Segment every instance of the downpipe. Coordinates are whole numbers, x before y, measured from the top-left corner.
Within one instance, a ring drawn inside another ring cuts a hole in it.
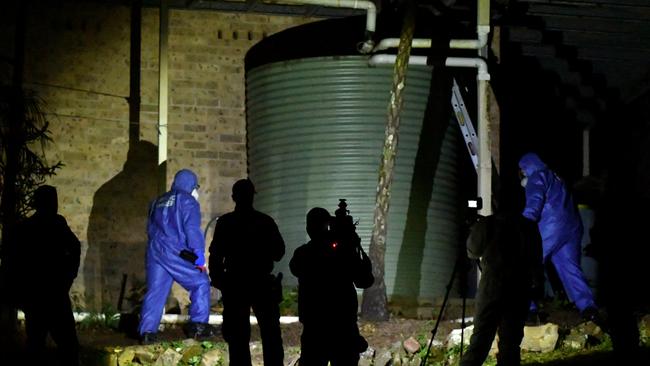
[[[488,36],[490,28],[489,26],[479,25],[477,28],[477,39],[451,39],[448,46],[453,49],[480,49],[486,46],[488,41]],[[373,50],[373,52],[377,52],[398,47],[399,43],[399,38],[386,38],[381,40]],[[432,39],[416,38],[412,42],[412,48],[431,48],[432,44]]]
[[[358,49],[359,53],[367,54],[373,51],[375,44],[373,38],[376,28],[377,9],[374,2],[367,0],[268,0],[267,3],[274,3],[288,5],[316,5],[330,7],[356,9],[365,9],[367,13],[366,16],[366,22],[365,41],[359,44]]]

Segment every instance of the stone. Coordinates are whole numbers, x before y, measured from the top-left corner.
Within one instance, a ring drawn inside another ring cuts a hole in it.
[[[109,354],[108,358],[106,361],[106,365],[109,366],[118,366],[118,355],[114,353],[110,353],[112,354]]]
[[[420,356],[417,355],[412,358],[411,358],[409,362],[409,366],[419,366],[421,362],[421,360]]]
[[[257,341],[258,342],[250,342],[251,361],[253,366],[257,365],[262,366],[263,364],[263,350],[261,342]]]
[[[368,347],[365,351],[360,354],[359,366],[368,366],[372,365],[374,358],[376,353],[374,348],[370,347]]]
[[[376,325],[372,323],[368,322],[369,323],[363,323],[360,327],[360,332],[363,334],[373,334],[376,330]]]
[[[360,357],[363,358],[369,358],[371,359],[375,357],[376,351],[374,348],[369,346],[365,351],[360,354]]]
[[[584,349],[587,341],[587,336],[575,330],[573,328],[570,333],[564,338],[562,342],[562,346],[573,349]]]
[[[149,348],[151,347],[143,346],[133,346],[134,353],[135,355],[134,360],[137,360],[139,363],[144,364],[150,364],[154,362],[156,358],[156,354]]]
[[[528,326],[524,327],[524,337],[521,344],[521,349],[526,351],[547,353],[554,350],[559,336],[558,333],[558,325],[550,323],[538,326]]]
[[[194,359],[198,356],[200,357],[203,351],[203,350],[201,346],[197,341],[197,344],[191,346],[185,349],[182,353],[182,361],[186,363],[191,363],[190,361]]]
[[[193,338],[188,338],[183,340],[182,340],[181,344],[182,343],[184,347],[189,347],[200,344],[200,342]]]
[[[375,359],[373,365],[376,366],[387,366],[392,359],[392,355],[390,351],[388,350],[379,350],[376,352]]]
[[[291,355],[287,356],[285,353],[285,365],[290,366],[297,366],[299,363],[300,355],[298,354]]]
[[[430,338],[426,340],[426,344],[425,347],[429,347],[429,343],[431,343],[431,347],[432,349],[437,348],[443,348],[444,346],[444,345],[443,341],[436,339],[435,338],[432,342]]]
[[[562,346],[574,349],[581,349],[601,343],[604,339],[605,335],[601,328],[593,322],[589,321],[588,322],[582,323],[570,330],[570,333],[562,340]]]
[[[158,358],[154,364],[154,366],[175,366],[179,363],[182,358],[181,354],[172,349],[166,349],[164,353]]]
[[[406,351],[408,355],[412,355],[419,351],[421,347],[418,341],[413,337],[410,337],[403,342],[403,347],[405,351]]]
[[[371,366],[373,361],[372,358],[362,357],[359,359],[358,366]]]
[[[135,355],[135,353],[133,349],[129,347],[126,347],[118,356],[118,365],[121,366],[130,365],[134,359]]]
[[[216,366],[220,364],[225,365],[223,361],[223,354],[221,350],[217,349],[212,349],[203,354],[200,366]]]
[[[459,329],[461,328],[452,330],[447,337],[446,341],[446,345],[448,349],[455,347],[460,345],[461,339],[461,331],[463,336],[463,342],[464,346],[469,345],[471,336],[473,334],[473,330],[474,326],[472,325],[467,327],[463,330]]]

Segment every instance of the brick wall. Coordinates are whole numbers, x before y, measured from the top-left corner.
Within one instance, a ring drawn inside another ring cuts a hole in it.
[[[73,290],[80,306],[90,309],[99,309],[104,306],[116,307],[122,275],[128,274],[127,289],[139,286],[144,280],[145,226],[148,202],[157,195],[158,43],[158,9],[144,8],[142,14],[140,137],[139,141],[129,141],[130,8],[76,3],[30,9],[28,20],[25,77],[26,86],[39,92],[46,102],[54,142],[46,148],[48,161],[64,161],[65,166],[49,183],[58,187],[61,211],[83,244],[81,271]],[[170,71],[168,160],[166,178],[168,188],[175,172],[181,168],[190,168],[198,174],[201,186],[201,204],[204,227],[210,218],[231,210],[230,187],[238,179],[246,176],[244,56],[250,47],[267,35],[313,20],[308,18],[178,10],[171,10],[170,15],[169,58]]]

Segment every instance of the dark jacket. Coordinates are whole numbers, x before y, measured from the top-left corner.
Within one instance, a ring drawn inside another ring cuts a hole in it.
[[[220,217],[215,226],[214,235],[210,248],[209,268],[212,284],[216,287],[223,290],[223,286],[257,283],[265,283],[273,269],[274,263],[280,260],[285,252],[285,244],[275,222],[270,216],[250,208],[251,209],[237,209]]]
[[[360,247],[354,243],[348,244],[339,244],[323,239],[315,239],[296,249],[290,263],[291,272],[299,279],[299,313],[300,321],[304,324],[313,323],[334,327],[338,324],[352,324],[356,327],[358,305],[356,288],[369,288],[374,281],[370,259]]]
[[[540,286],[543,281],[542,252],[539,232],[535,223],[517,214],[497,214],[482,218],[472,226],[467,243],[468,256],[473,259],[480,259],[481,275],[481,281],[479,285],[479,296],[486,296],[493,298],[504,296],[519,292],[525,292],[534,287]]]
[[[45,215],[38,212],[18,225],[16,241],[15,259],[21,266],[16,268],[14,279],[19,290],[19,295],[22,301],[43,300],[43,292],[49,293],[60,292],[67,293],[77,275],[80,262],[80,242],[76,236],[69,227],[65,218],[59,214]]]

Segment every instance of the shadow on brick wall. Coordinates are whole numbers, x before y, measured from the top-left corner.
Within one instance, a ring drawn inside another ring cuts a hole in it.
[[[123,170],[99,188],[93,198],[93,205],[89,220],[88,233],[88,249],[84,265],[85,291],[86,310],[95,311],[117,310],[123,274],[127,274],[126,297],[134,289],[143,286],[145,278],[144,262],[147,239],[146,224],[149,202],[157,196],[157,147],[150,142],[140,141],[130,147]],[[125,301],[122,311],[130,311],[129,307],[136,306]]]

